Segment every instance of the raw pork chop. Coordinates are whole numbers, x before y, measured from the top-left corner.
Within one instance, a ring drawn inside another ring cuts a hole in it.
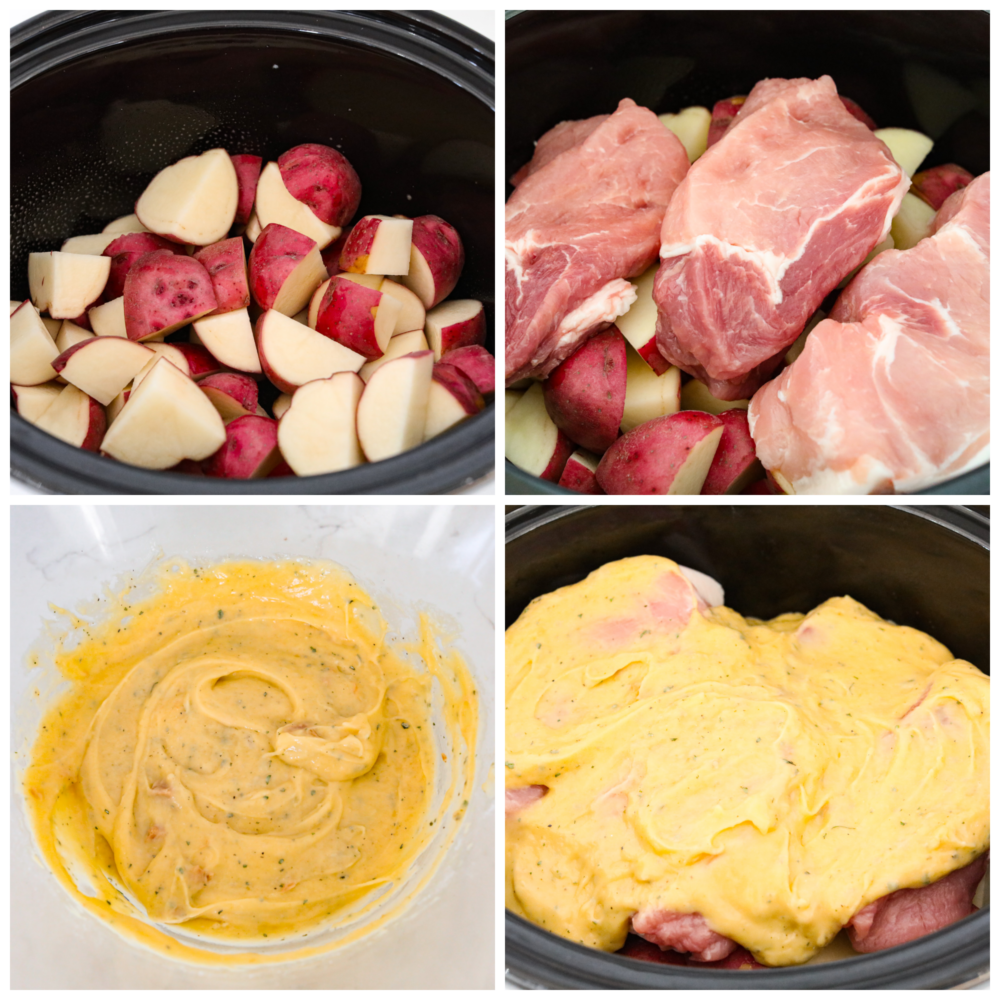
[[[654,297],[658,305],[657,346],[666,359],[705,382],[713,394],[722,399],[747,399],[774,369],[822,300],[886,235],[910,182],[884,144],[844,107],[829,76],[815,80],[764,80],[757,84],[720,141],[699,158],[676,191],[664,219]]]
[[[544,377],[589,336],[605,328],[626,311],[636,297],[636,290],[626,279],[639,275],[655,261],[660,226],[668,201],[687,170],[688,160],[682,143],[648,110],[625,98],[616,112],[587,132],[592,119],[575,129],[557,125],[561,137],[540,139],[535,159],[542,160],[556,147],[560,152],[536,169],[534,159],[506,205],[506,376],[508,385],[530,375]],[[578,144],[563,150],[561,142],[571,134]]]
[[[664,949],[690,953],[692,960],[700,962],[714,962],[724,959],[737,948],[737,943],[713,931],[700,913],[675,913],[662,910],[646,910],[636,913],[632,918],[632,928],[636,934]]]
[[[766,967],[754,959],[751,953],[743,947],[737,947],[725,959],[707,963],[699,962],[691,957],[670,950],[664,951],[657,946],[635,935],[629,935],[625,944],[617,954],[634,959],[660,964],[690,967],[701,967],[743,970],[762,969]]]
[[[848,935],[855,950],[863,954],[888,949],[934,932],[976,912],[972,899],[985,873],[988,854],[983,854],[972,863],[947,875],[927,886],[897,890],[862,908],[846,925]],[[711,930],[703,916],[697,913],[671,913],[660,909],[637,912],[632,919],[632,928],[635,933],[661,949],[687,953],[692,962],[717,962],[730,956],[738,947],[735,942]],[[633,947],[630,957],[651,958]],[[737,967],[762,967],[750,957],[751,964],[742,962]]]
[[[866,953],[886,949],[929,934],[976,912],[972,899],[984,874],[988,855],[984,853],[971,864],[952,873],[925,887],[898,890],[862,908],[847,924],[848,934],[856,951]]]
[[[611,116],[600,115],[588,119],[562,122],[552,128],[538,141],[531,161],[520,168],[510,179],[512,185],[517,186],[525,179],[562,153],[585,141],[585,139]]]
[[[749,408],[750,427],[763,465],[786,479],[796,493],[823,494],[913,493],[983,463],[989,451],[989,173],[950,197],[938,212],[947,221],[910,250],[886,250],[865,267],[845,290],[829,316],[812,331],[798,360],[754,397]]]

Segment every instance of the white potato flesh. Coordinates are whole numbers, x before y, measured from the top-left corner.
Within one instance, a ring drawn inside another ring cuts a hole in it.
[[[336,472],[361,464],[364,460],[357,432],[357,410],[365,385],[355,372],[340,372],[327,379],[313,381],[297,389],[278,424],[278,444],[283,457],[296,474],[302,476]]]
[[[97,336],[122,338],[127,339],[124,311],[124,296],[121,296],[88,310],[88,316],[94,332]]]
[[[463,401],[454,394],[449,387],[436,380],[432,380],[428,400],[427,415],[424,432],[424,441],[429,440],[470,416],[478,412],[478,409],[468,409]]]
[[[263,169],[258,181],[255,204],[255,213],[260,230],[272,223],[278,223],[314,240],[321,251],[340,235],[341,228],[323,223],[309,207],[292,196],[285,187],[277,162],[270,162]]]
[[[135,342],[113,337],[93,337],[77,345],[71,354],[61,363],[60,373],[69,383],[74,385],[103,405],[107,405],[128,386],[154,355],[150,349]]]
[[[102,444],[102,451],[123,462],[150,469],[167,469],[186,459],[199,461],[209,457],[225,443],[226,433],[222,419],[215,408],[198,386],[165,358],[157,359],[143,382],[132,390],[128,400],[109,428]]]
[[[887,145],[897,163],[906,173],[911,178],[933,147],[933,140],[927,136],[913,130],[892,127],[875,130],[873,134]]]
[[[97,234],[72,237],[66,240],[61,247],[61,252],[94,255],[101,255],[109,244],[116,240],[120,234],[110,233]]]
[[[290,406],[293,396],[287,393],[281,393],[275,400],[272,406],[272,412],[274,419],[280,419]]]
[[[504,397],[505,401],[505,415],[509,413],[523,395],[522,391],[510,389],[505,389]]]
[[[75,386],[68,384],[61,391],[58,396],[45,410],[36,423],[37,427],[69,444],[79,448],[84,444],[92,429],[91,422],[96,418],[90,397]],[[98,410],[97,414],[103,417],[103,411]]]
[[[693,106],[683,109],[677,114],[663,114],[658,116],[661,122],[678,137],[688,154],[689,162],[695,162],[706,150],[712,113],[705,107]]]
[[[48,312],[52,319],[73,319],[78,317],[99,297],[107,282],[110,272],[111,261],[109,257],[52,251],[30,253],[28,271],[31,299],[39,310]]]
[[[358,409],[358,437],[365,455],[369,461],[377,461],[392,457],[410,449],[421,443],[425,427],[434,360],[433,352],[427,351],[394,359],[377,370],[366,385]]]
[[[381,283],[381,291],[390,295],[400,303],[401,307],[393,332],[393,336],[412,331],[423,330],[426,317],[426,310],[420,298],[409,288],[388,278]]]
[[[364,382],[368,382],[375,371],[387,362],[410,353],[428,350],[429,348],[426,338],[422,330],[416,330],[394,336],[389,341],[385,351],[381,357],[368,362],[360,369],[359,374]]]
[[[238,200],[238,184],[236,172],[228,152],[223,149],[213,149],[197,156],[186,157],[160,171],[152,180],[136,203],[136,216],[150,231],[181,243],[205,246],[223,239],[233,224]]]
[[[20,305],[10,318],[10,380],[17,385],[39,385],[55,379],[56,375],[51,363],[58,356],[59,351],[51,335],[31,302],[26,301]]]
[[[61,393],[63,387],[59,384],[50,382],[35,386],[24,386],[12,385],[17,412],[30,423],[36,423],[45,411]]]
[[[55,339],[56,346],[60,354],[79,343],[95,337],[94,333],[74,323],[70,320],[64,320]]]
[[[906,250],[912,248],[921,240],[930,235],[932,224],[937,212],[924,201],[908,191],[903,197],[899,211],[892,221],[891,236],[896,250]]]
[[[657,375],[635,351],[629,348],[627,354],[626,393],[620,430],[624,433],[649,420],[677,412],[680,408],[680,370],[673,366],[662,375]]]
[[[314,246],[301,260],[283,283],[274,301],[272,308],[288,316],[293,316],[309,305],[312,295],[327,274],[318,246]]]
[[[505,456],[516,466],[535,475],[540,475],[547,470],[559,446],[559,430],[547,412],[541,383],[533,383],[506,412],[505,429]]]
[[[380,221],[375,233],[369,253],[364,273],[380,275],[406,275],[409,271],[413,223],[411,219],[399,219],[382,215],[376,216]]]
[[[149,231],[139,220],[135,213],[119,217],[106,225],[103,230],[104,233],[111,233],[119,235],[127,233],[140,232],[147,232]]]
[[[327,378],[338,372],[345,371],[357,372],[366,361],[363,356],[274,310],[269,310],[259,321],[257,345],[260,357],[269,377],[274,374],[280,382],[293,386],[300,386],[317,379]]]
[[[200,342],[222,364],[241,372],[258,373],[262,370],[247,308],[226,313],[204,317],[192,324]]]

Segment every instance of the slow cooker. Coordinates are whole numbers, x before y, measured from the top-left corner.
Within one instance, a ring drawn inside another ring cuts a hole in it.
[[[989,670],[989,522],[986,515],[963,507],[863,505],[777,507],[773,504],[728,506],[526,506],[506,515],[506,627],[510,626],[533,598],[577,581],[609,561],[639,554],[662,555],[715,577],[725,588],[726,604],[745,615],[768,618],[787,611],[808,611],[831,596],[850,595],[883,617],[925,631],[988,674]],[[938,932],[882,952],[806,966],[747,971],[659,965],[590,949],[556,936],[508,912],[506,916],[506,962],[509,981],[525,988],[619,989],[931,989],[970,987],[989,975],[989,901],[978,912]]]
[[[508,14],[506,29],[506,162],[506,198],[513,192],[508,178],[532,157],[535,140],[558,122],[610,113],[626,95],[660,115],[694,105],[707,106],[734,94],[747,94],[762,77],[833,77],[841,93],[857,101],[880,125],[926,130],[933,125],[944,126],[923,166],[958,163],[976,175],[989,170],[989,13],[985,11],[519,11]],[[989,469],[986,465],[921,492],[936,495],[989,495]],[[553,494],[571,496],[572,492],[531,475],[506,462],[507,495]],[[933,97],[933,108],[918,113],[912,96],[923,86]]]
[[[489,350],[494,349],[494,62],[492,42],[446,17],[430,12],[240,11],[52,11],[22,24],[11,33],[11,298],[28,297],[27,258],[31,251],[57,250],[69,236],[99,232],[110,219],[132,212],[135,200],[155,173],[180,158],[220,146],[272,160],[297,143],[319,142],[338,146],[358,170],[364,189],[359,213],[439,214],[456,226],[466,247],[467,265],[453,296],[483,300],[487,313]],[[16,477],[48,491],[67,493],[302,494],[408,494],[448,492],[486,475],[494,466],[494,405],[422,446],[388,460],[330,475],[237,481],[139,469],[66,445],[11,412],[11,466]]]

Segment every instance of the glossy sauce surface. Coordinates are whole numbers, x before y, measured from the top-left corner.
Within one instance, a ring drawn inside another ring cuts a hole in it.
[[[864,905],[896,889],[923,885],[967,864],[989,846],[989,679],[971,664],[955,660],[944,646],[917,630],[884,621],[848,597],[833,598],[808,614],[786,614],[766,624],[701,602],[670,560],[639,556],[606,565],[581,582],[536,599],[507,632],[507,788],[543,785],[549,792],[507,819],[507,906],[546,929],[592,947],[615,952],[625,940],[632,914],[645,908],[704,915],[711,929],[744,945],[765,965],[807,962]]]
[[[146,601],[127,602],[99,628],[77,622],[78,646],[61,650],[56,664],[74,686],[45,718],[25,779],[26,800],[44,858],[82,903],[134,937],[182,958],[209,958],[157,928],[175,924],[181,933],[214,942],[268,944],[348,922],[376,891],[402,881],[471,777],[476,720],[474,688],[459,655],[443,650],[430,620],[422,616],[420,644],[387,641],[387,626],[373,601],[347,573],[331,564],[245,562],[195,569],[176,563],[163,571],[158,592]],[[443,794],[434,794],[440,749],[433,734],[432,695],[436,686],[445,728],[465,746],[465,757]]]

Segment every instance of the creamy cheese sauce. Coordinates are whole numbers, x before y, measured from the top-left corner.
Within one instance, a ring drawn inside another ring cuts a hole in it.
[[[429,619],[422,616],[420,644],[389,643],[386,624],[372,600],[347,573],[330,564],[240,562],[195,569],[174,562],[164,569],[157,594],[136,604],[123,597],[119,611],[98,627],[77,621],[75,648],[61,647],[56,664],[73,687],[45,717],[24,780],[25,797],[42,853],[59,878],[85,906],[143,942],[185,959],[228,961],[163,933],[164,926],[217,943],[271,944],[348,923],[372,905],[372,895],[406,879],[414,862],[442,826],[458,822],[471,789],[476,723],[476,693],[461,657],[445,649]],[[434,786],[448,748],[460,752],[443,793]],[[432,701],[435,686],[446,732],[435,735]],[[240,961],[263,959],[243,952]]]
[[[542,784],[548,792],[507,821],[507,907],[557,935],[612,952],[623,946],[633,913],[646,908],[703,915],[713,930],[744,945],[765,965],[807,962],[864,905],[896,889],[925,885],[970,862],[989,847],[989,678],[924,633],[885,621],[848,597],[831,599],[807,615],[787,614],[765,623],[699,601],[673,562],[657,557],[637,557],[606,565],[583,581],[534,600],[507,632],[506,775],[508,790]]]

